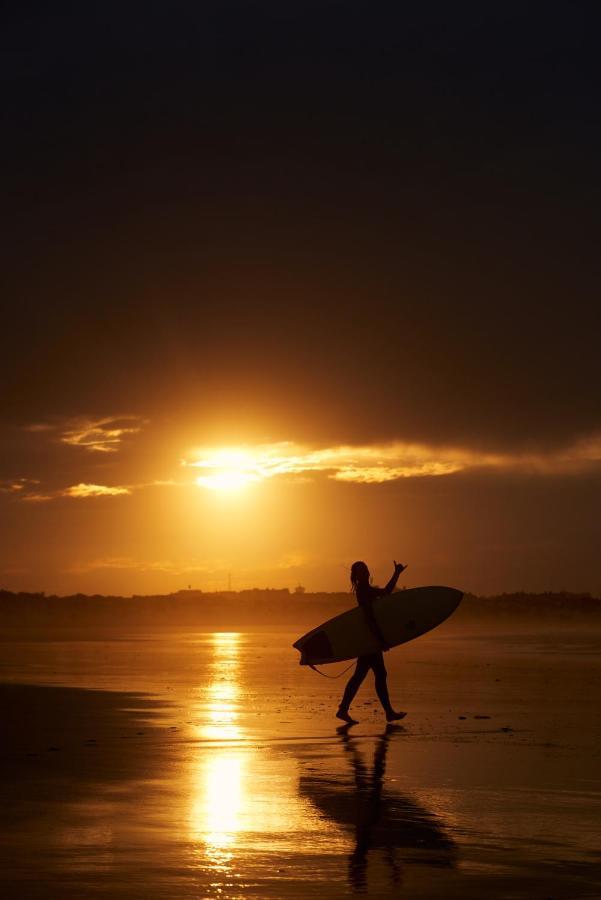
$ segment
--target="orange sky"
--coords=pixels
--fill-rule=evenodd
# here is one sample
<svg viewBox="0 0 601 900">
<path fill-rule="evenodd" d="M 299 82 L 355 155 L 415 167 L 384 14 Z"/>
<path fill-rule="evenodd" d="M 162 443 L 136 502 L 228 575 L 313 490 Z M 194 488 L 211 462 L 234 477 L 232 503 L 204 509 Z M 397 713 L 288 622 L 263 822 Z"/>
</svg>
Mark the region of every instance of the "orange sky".
<svg viewBox="0 0 601 900">
<path fill-rule="evenodd" d="M 233 588 L 304 585 L 309 589 L 344 590 L 347 586 L 347 569 L 355 558 L 366 558 L 377 580 L 385 580 L 394 557 L 409 564 L 405 584 L 448 583 L 472 591 L 569 589 L 597 590 L 596 512 L 582 503 L 592 484 L 598 483 L 601 466 L 601 440 L 593 437 L 547 451 L 497 452 L 394 441 L 375 444 L 320 444 L 281 440 L 208 444 L 197 440 L 189 423 L 174 427 L 172 422 L 131 415 L 119 417 L 56 419 L 11 429 L 10 439 L 20 444 L 21 469 L 2 483 L 0 499 L 10 525 L 1 547 L 1 581 L 3 588 L 59 592 L 142 593 L 175 591 L 189 584 L 207 590 L 225 588 L 230 572 Z M 578 510 L 579 541 L 573 540 L 574 508 Z"/>
<path fill-rule="evenodd" d="M 595 14 L 547 4 L 544 16 L 528 4 L 401 4 L 340 10 L 340 4 L 177 4 L 171 9 L 76 5 L 67 13 L 12 4 L 5 28 L 3 131 L 0 147 L 4 218 L 0 352 L 0 586 L 28 590 L 138 593 L 204 587 L 267 585 L 345 590 L 349 563 L 363 557 L 382 582 L 394 557 L 408 564 L 406 584 L 443 583 L 478 592 L 561 589 L 600 591 L 601 427 L 599 345 L 600 132 L 596 114 L 601 80 Z"/>
</svg>

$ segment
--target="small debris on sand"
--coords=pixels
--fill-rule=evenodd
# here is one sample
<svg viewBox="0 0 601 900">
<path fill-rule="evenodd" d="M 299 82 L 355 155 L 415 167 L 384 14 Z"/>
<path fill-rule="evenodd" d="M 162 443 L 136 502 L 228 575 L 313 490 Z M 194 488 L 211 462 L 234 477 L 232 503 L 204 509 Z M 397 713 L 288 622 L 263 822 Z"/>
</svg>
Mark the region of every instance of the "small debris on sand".
<svg viewBox="0 0 601 900">
<path fill-rule="evenodd" d="M 458 718 L 460 720 L 466 720 L 467 718 L 467 716 L 463 715 L 459 715 Z"/>
</svg>

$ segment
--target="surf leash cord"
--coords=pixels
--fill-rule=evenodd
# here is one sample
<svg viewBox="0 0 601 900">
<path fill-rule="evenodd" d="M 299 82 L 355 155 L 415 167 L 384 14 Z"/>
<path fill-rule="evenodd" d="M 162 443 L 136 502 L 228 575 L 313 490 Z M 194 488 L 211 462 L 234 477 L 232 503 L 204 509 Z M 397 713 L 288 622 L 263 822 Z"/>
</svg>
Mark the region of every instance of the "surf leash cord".
<svg viewBox="0 0 601 900">
<path fill-rule="evenodd" d="M 354 659 L 346 668 L 336 675 L 329 675 L 319 670 L 314 664 L 308 663 L 309 667 L 323 677 L 334 680 L 339 678 L 351 669 L 355 663 Z"/>
</svg>

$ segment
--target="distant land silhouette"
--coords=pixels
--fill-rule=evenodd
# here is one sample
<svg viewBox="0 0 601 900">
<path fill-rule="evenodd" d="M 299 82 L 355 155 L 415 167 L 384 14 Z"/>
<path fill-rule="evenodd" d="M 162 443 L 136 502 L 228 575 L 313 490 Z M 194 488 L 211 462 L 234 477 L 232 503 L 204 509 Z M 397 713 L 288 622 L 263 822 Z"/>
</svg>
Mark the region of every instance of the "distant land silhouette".
<svg viewBox="0 0 601 900">
<path fill-rule="evenodd" d="M 214 592 L 203 592 L 199 590 L 182 590 L 168 595 L 122 596 L 84 595 L 61 596 L 0 590 L 0 628 L 124 627 L 147 626 L 172 627 L 227 628 L 289 625 L 310 627 L 353 606 L 354 598 L 350 593 L 292 592 L 285 588 Z M 533 594 L 519 592 L 494 596 L 477 596 L 466 594 L 459 608 L 445 628 L 491 618 L 510 624 L 512 620 L 533 619 L 548 623 L 586 619 L 601 621 L 601 599 L 588 594 L 564 592 Z"/>
</svg>

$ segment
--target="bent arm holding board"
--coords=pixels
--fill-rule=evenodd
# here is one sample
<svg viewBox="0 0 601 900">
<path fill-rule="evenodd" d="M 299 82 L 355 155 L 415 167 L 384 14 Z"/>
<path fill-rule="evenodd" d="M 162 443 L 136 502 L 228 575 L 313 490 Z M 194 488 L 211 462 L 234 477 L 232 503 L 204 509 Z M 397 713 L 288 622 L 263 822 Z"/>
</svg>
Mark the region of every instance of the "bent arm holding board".
<svg viewBox="0 0 601 900">
<path fill-rule="evenodd" d="M 394 561 L 394 571 L 392 576 L 387 584 L 384 588 L 375 587 L 367 585 L 357 591 L 357 599 L 359 604 L 364 610 L 367 623 L 370 629 L 375 636 L 381 646 L 381 650 L 389 650 L 390 646 L 385 639 L 380 629 L 374 614 L 372 604 L 373 600 L 379 597 L 392 593 L 398 581 L 399 575 L 407 567 Z"/>
</svg>

